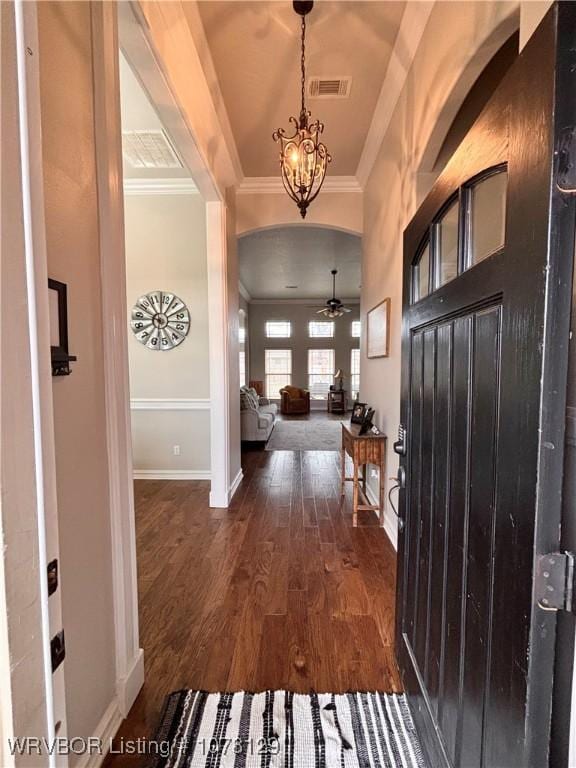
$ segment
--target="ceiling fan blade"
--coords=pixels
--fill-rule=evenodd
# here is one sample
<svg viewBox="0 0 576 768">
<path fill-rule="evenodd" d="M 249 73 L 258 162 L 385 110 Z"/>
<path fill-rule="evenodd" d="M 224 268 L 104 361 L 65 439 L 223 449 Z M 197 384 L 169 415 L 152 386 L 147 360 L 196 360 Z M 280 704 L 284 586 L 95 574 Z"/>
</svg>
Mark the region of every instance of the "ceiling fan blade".
<svg viewBox="0 0 576 768">
<path fill-rule="evenodd" d="M 347 307 L 341 306 L 340 309 L 344 312 L 348 313 L 352 311 L 352 309 Z"/>
</svg>

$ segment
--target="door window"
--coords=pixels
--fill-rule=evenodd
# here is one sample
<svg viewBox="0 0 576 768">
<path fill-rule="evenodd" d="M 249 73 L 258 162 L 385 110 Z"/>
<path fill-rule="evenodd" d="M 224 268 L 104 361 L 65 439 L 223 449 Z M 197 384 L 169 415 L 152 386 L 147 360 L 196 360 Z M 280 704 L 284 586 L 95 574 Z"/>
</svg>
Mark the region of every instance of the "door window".
<svg viewBox="0 0 576 768">
<path fill-rule="evenodd" d="M 458 195 L 433 221 L 426 242 L 412 268 L 412 303 L 417 302 L 455 278 L 462 272 L 501 250 L 505 244 L 505 232 L 507 177 L 507 169 L 503 166 L 488 170 L 458 190 Z M 460 219 L 464 230 L 461 237 Z M 459 215 L 462 204 L 463 216 Z"/>
<path fill-rule="evenodd" d="M 469 188 L 469 196 L 467 222 L 468 226 L 468 266 L 471 266 L 486 258 L 504 247 L 505 239 L 505 219 L 506 205 L 507 175 L 506 171 L 500 171 L 482 179 Z"/>
<path fill-rule="evenodd" d="M 436 230 L 436 272 L 435 287 L 440 287 L 456 277 L 458 273 L 458 262 L 459 204 L 456 199 L 435 226 Z"/>
<path fill-rule="evenodd" d="M 430 270 L 430 247 L 428 243 L 422 251 L 419 259 L 414 267 L 413 276 L 413 302 L 418 301 L 429 294 Z"/>
</svg>

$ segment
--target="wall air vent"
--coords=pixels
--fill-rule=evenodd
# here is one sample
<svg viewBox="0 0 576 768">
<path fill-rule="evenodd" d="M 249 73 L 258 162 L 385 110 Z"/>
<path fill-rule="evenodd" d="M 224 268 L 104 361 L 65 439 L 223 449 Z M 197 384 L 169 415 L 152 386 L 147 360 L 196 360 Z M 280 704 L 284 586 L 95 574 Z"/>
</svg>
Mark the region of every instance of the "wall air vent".
<svg viewBox="0 0 576 768">
<path fill-rule="evenodd" d="M 157 169 L 182 168 L 183 165 L 169 139 L 162 129 L 155 130 L 131 130 L 122 132 L 122 145 L 124 160 L 131 168 L 144 168 Z"/>
<path fill-rule="evenodd" d="M 308 79 L 308 98 L 336 98 L 341 99 L 348 98 L 350 94 L 352 78 L 348 76 L 340 77 L 312 77 Z"/>
</svg>

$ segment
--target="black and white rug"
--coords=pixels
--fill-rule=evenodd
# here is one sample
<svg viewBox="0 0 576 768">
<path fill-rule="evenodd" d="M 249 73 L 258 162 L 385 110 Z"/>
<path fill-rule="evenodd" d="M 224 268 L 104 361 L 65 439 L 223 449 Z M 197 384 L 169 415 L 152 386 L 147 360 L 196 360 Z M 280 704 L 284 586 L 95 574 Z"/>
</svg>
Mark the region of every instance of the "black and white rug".
<svg viewBox="0 0 576 768">
<path fill-rule="evenodd" d="M 374 693 L 322 694 L 298 694 L 282 691 L 268 691 L 261 693 L 212 693 L 184 690 L 169 695 L 155 740 L 149 745 L 152 758 L 150 765 L 158 768 L 424 768 L 424 762 L 406 700 L 403 695 Z"/>
</svg>

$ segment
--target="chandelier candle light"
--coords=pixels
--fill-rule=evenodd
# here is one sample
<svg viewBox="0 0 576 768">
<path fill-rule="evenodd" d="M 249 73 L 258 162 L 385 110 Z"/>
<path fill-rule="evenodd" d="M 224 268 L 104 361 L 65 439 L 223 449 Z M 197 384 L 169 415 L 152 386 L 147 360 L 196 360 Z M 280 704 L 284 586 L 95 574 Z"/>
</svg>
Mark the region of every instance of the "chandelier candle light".
<svg viewBox="0 0 576 768">
<path fill-rule="evenodd" d="M 326 146 L 319 140 L 325 126 L 318 120 L 310 122 L 311 112 L 305 108 L 305 49 L 306 15 L 313 9 L 313 1 L 301 2 L 294 0 L 293 5 L 295 12 L 301 16 L 301 109 L 299 118 L 290 117 L 289 122 L 295 126 L 295 133 L 288 137 L 284 129 L 280 128 L 273 133 L 273 140 L 280 144 L 280 161 L 282 181 L 288 194 L 297 205 L 303 218 L 305 218 L 309 204 L 316 198 L 322 186 L 325 177 L 327 165 L 332 160 Z"/>
</svg>

